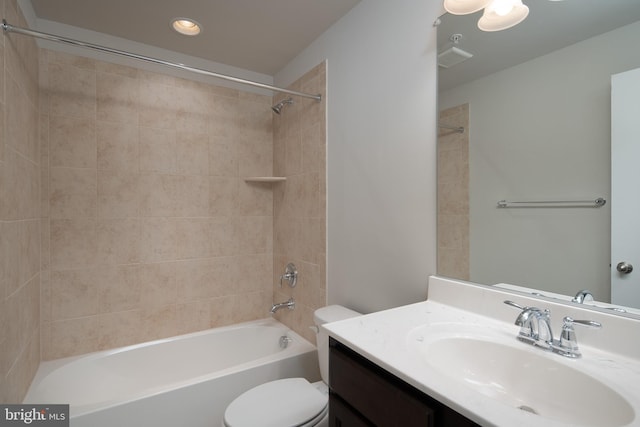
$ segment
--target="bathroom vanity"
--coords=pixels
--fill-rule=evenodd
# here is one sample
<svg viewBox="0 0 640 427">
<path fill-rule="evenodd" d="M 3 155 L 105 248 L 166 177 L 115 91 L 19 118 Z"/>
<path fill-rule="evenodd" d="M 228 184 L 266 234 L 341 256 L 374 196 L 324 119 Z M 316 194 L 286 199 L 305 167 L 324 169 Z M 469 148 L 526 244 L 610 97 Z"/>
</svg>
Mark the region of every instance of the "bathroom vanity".
<svg viewBox="0 0 640 427">
<path fill-rule="evenodd" d="M 366 426 L 431 427 L 437 426 L 458 427 L 470 427 L 478 425 L 368 360 L 335 339 L 330 339 L 330 426 L 334 427 L 347 426 L 351 427 Z"/>
<path fill-rule="evenodd" d="M 432 276 L 429 282 L 429 297 L 426 301 L 324 325 L 330 337 L 330 426 L 476 426 L 563 427 L 567 426 L 618 427 L 640 426 L 640 345 L 626 337 L 636 336 L 640 330 L 640 319 L 595 310 L 568 303 L 519 292 Z M 530 345 L 518 338 L 523 329 L 513 324 L 523 311 L 503 302 L 507 300 L 513 301 L 526 310 L 532 309 L 549 310 L 550 328 L 558 338 L 564 316 L 598 322 L 603 325 L 601 329 L 576 328 L 577 341 L 582 357 L 567 357 L 538 345 Z"/>
</svg>

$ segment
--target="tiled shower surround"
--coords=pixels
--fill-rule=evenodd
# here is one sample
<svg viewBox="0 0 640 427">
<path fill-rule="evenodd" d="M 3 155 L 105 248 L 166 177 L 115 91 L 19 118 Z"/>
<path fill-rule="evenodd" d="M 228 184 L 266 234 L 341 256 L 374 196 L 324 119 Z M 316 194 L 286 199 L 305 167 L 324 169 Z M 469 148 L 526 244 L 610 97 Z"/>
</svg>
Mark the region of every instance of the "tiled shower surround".
<svg viewBox="0 0 640 427">
<path fill-rule="evenodd" d="M 438 186 L 438 223 L 437 270 L 439 274 L 464 280 L 469 280 L 470 270 L 469 253 L 470 249 L 469 232 L 469 104 L 464 104 L 441 111 L 439 115 L 439 123 L 455 127 L 464 127 L 465 131 L 461 134 L 445 128 L 439 128 L 438 139 L 438 174 L 437 178 Z"/>
<path fill-rule="evenodd" d="M 42 319 L 42 355 L 45 360 L 156 339 L 266 317 L 273 301 L 274 241 L 286 241 L 289 236 L 274 235 L 274 212 L 289 209 L 293 198 L 305 199 L 310 188 L 296 184 L 305 177 L 300 166 L 282 172 L 291 176 L 285 184 L 246 183 L 244 177 L 273 175 L 274 165 L 273 98 L 51 51 L 40 52 L 41 99 L 41 140 L 49 158 L 43 159 L 44 193 L 50 195 L 43 205 L 49 220 L 43 228 Z M 301 276 L 306 277 L 307 263 L 323 266 L 324 249 L 315 248 L 312 260 L 306 256 L 309 251 L 278 247 L 278 254 L 301 262 Z M 282 135 L 285 158 L 302 154 L 302 125 L 289 125 L 290 130 Z M 324 112 L 321 107 L 298 103 L 279 119 L 318 123 L 318 118 L 304 116 Z M 300 220 L 293 226 L 305 247 L 311 236 L 300 230 Z M 292 221 L 303 215 L 325 218 L 323 213 L 298 211 Z M 299 311 L 307 312 L 314 305 L 302 299 Z M 319 159 L 310 163 L 317 181 Z M 320 183 L 316 182 L 313 199 L 319 199 Z M 274 205 L 274 191 L 284 192 Z M 285 314 L 281 320 L 294 324 Z M 323 149 L 312 154 L 324 157 Z M 312 283 L 324 289 L 324 283 Z"/>
<path fill-rule="evenodd" d="M 266 317 L 273 302 L 296 297 L 296 311 L 280 311 L 276 317 L 312 341 L 313 310 L 325 304 L 325 173 L 325 102 L 298 98 L 277 117 L 269 108 L 283 97 L 266 96 L 38 48 L 32 38 L 16 35 L 0 37 L 0 389 L 0 402 L 21 402 L 40 361 L 58 358 Z M 300 78 L 290 88 L 325 95 L 326 75 L 324 62 Z M 287 262 L 296 262 L 300 275 L 296 289 L 277 287 Z M 0 0 L 0 9 L 8 21 L 27 27 L 15 0 Z M 287 176 L 286 183 L 245 183 L 244 176 Z"/>
<path fill-rule="evenodd" d="M 20 402 L 38 366 L 40 359 L 40 332 L 39 317 L 40 295 L 40 231 L 41 227 L 40 194 L 40 178 L 41 164 L 38 141 L 38 52 L 35 41 L 23 38 L 11 38 L 0 34 L 0 402 Z M 19 11 L 15 0 L 0 0 L 0 10 L 5 20 L 25 26 L 25 22 Z"/>
</svg>

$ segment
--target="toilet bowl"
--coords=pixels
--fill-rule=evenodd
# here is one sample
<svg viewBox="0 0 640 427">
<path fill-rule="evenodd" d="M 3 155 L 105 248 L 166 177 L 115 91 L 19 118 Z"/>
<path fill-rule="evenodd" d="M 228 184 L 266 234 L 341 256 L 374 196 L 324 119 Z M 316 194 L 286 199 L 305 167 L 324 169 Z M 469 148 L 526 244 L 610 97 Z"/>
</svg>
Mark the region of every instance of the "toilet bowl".
<svg viewBox="0 0 640 427">
<path fill-rule="evenodd" d="M 315 310 L 314 319 L 317 329 L 316 341 L 318 352 L 318 358 L 322 380 L 311 384 L 305 378 L 287 378 L 264 383 L 249 390 L 240 395 L 226 408 L 222 424 L 223 427 L 324 427 L 328 426 L 328 352 L 328 335 L 319 326 L 326 323 L 359 316 L 357 312 L 338 305 L 332 305 Z"/>
</svg>

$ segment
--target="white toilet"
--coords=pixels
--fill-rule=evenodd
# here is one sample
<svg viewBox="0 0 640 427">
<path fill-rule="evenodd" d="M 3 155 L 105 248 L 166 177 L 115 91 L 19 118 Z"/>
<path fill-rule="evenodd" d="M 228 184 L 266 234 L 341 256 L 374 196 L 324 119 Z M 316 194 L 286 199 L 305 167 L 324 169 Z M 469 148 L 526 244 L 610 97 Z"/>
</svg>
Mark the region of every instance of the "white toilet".
<svg viewBox="0 0 640 427">
<path fill-rule="evenodd" d="M 328 335 L 318 327 L 322 324 L 358 316 L 362 314 L 338 305 L 332 305 L 315 310 L 314 321 L 318 329 L 316 340 L 322 382 L 310 383 L 305 378 L 290 378 L 272 381 L 255 387 L 238 396 L 225 410 L 222 427 L 307 427 L 311 426 L 320 427 L 328 427 L 328 381 L 329 359 Z"/>
</svg>

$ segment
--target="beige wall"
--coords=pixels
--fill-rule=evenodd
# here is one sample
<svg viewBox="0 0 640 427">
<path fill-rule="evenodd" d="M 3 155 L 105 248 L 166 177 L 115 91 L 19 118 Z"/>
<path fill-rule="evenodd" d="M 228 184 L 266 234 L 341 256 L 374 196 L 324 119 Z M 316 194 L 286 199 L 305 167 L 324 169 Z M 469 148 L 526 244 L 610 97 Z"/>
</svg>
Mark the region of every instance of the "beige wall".
<svg viewBox="0 0 640 427">
<path fill-rule="evenodd" d="M 38 145 L 38 56 L 36 44 L 28 38 L 1 35 L 0 40 L 0 402 L 20 403 L 37 368 L 40 359 L 39 324 L 40 282 L 40 151 Z M 25 22 L 14 0 L 0 0 L 0 10 L 4 19 L 9 22 L 24 26 Z"/>
<path fill-rule="evenodd" d="M 274 299 L 273 288 L 288 261 L 297 263 L 300 273 L 296 311 L 277 317 L 313 341 L 310 330 L 313 309 L 325 304 L 325 138 L 324 103 L 300 99 L 274 119 L 271 109 L 272 98 L 45 50 L 41 54 L 41 113 L 43 137 L 49 153 L 45 166 L 48 197 L 43 259 L 42 352 L 44 360 L 104 349 L 265 317 Z M 293 86 L 300 90 L 325 93 L 324 63 Z M 271 176 L 275 166 L 276 174 L 288 176 L 286 184 L 245 183 L 244 176 Z M 276 123 L 275 160 L 272 125 Z"/>
<path fill-rule="evenodd" d="M 282 310 L 275 314 L 277 318 L 315 344 L 315 336 L 309 327 L 313 325 L 313 313 L 315 309 L 326 305 L 326 77 L 326 63 L 322 62 L 291 85 L 291 89 L 314 94 L 322 94 L 322 102 L 296 97 L 293 105 L 285 107 L 280 116 L 274 116 L 274 175 L 287 177 L 287 181 L 274 185 L 274 300 L 281 303 L 292 297 L 297 301 L 295 311 Z M 293 262 L 298 270 L 298 282 L 295 288 L 279 287 L 279 278 L 288 262 Z M 277 95 L 276 102 L 287 96 Z"/>
<path fill-rule="evenodd" d="M 49 200 L 45 242 L 46 278 L 43 282 L 42 333 L 42 353 L 45 360 L 125 345 L 265 317 L 272 302 L 273 252 L 273 188 L 245 183 L 243 176 L 271 175 L 273 166 L 271 97 L 256 95 L 51 51 L 41 52 L 42 129 L 49 151 L 47 176 Z"/>
<path fill-rule="evenodd" d="M 464 127 L 464 132 L 460 133 L 444 128 L 439 128 L 438 137 L 438 237 L 437 270 L 438 274 L 465 280 L 469 280 L 470 265 L 469 260 L 470 247 L 469 228 L 469 104 L 458 105 L 439 112 L 439 123 L 447 126 Z"/>
</svg>

